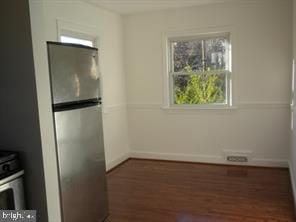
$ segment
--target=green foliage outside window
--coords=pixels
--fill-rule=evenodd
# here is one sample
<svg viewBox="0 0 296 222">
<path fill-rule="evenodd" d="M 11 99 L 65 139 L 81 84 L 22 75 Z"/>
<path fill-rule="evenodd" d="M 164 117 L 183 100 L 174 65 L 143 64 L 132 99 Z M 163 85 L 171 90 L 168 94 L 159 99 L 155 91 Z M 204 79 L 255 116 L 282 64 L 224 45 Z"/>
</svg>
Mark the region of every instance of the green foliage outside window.
<svg viewBox="0 0 296 222">
<path fill-rule="evenodd" d="M 218 73 L 209 69 L 205 71 L 200 74 L 197 74 L 193 72 L 191 67 L 187 65 L 184 69 L 188 75 L 174 76 L 174 100 L 175 104 L 197 104 L 224 103 L 226 99 L 225 97 L 226 93 L 225 94 L 226 89 L 225 84 L 226 73 L 222 71 Z"/>
</svg>

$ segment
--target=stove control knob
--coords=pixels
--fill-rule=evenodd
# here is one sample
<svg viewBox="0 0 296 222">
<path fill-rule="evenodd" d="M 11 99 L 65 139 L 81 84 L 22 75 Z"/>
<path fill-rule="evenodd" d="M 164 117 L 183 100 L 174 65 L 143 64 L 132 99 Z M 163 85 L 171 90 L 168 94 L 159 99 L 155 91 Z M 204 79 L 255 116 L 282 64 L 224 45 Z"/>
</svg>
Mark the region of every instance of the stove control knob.
<svg viewBox="0 0 296 222">
<path fill-rule="evenodd" d="M 10 169 L 10 165 L 8 164 L 4 164 L 2 167 L 2 168 L 4 172 L 8 172 Z"/>
</svg>

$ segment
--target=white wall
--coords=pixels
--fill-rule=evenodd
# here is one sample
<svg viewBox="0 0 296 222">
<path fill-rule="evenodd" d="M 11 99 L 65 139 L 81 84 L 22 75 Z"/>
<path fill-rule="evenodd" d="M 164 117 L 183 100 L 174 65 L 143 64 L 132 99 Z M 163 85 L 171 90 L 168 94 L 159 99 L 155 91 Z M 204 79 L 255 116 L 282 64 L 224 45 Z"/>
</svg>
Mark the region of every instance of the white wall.
<svg viewBox="0 0 296 222">
<path fill-rule="evenodd" d="M 289 107 L 291 72 L 291 64 L 290 66 L 292 38 L 291 26 L 292 16 L 292 1 L 272 0 L 262 0 L 201 6 L 167 11 L 150 12 L 132 15 L 125 17 L 125 51 L 127 76 L 129 135 L 131 152 L 132 156 L 137 157 L 212 162 L 223 163 L 223 150 L 248 151 L 252 153 L 250 164 L 259 165 L 286 166 L 289 153 Z M 169 31 L 192 30 L 223 26 L 231 26 L 234 30 L 234 70 L 233 74 L 234 82 L 234 104 L 238 109 L 228 110 L 165 110 L 161 108 L 163 103 L 163 67 L 162 34 Z"/>
<path fill-rule="evenodd" d="M 293 100 L 293 104 L 295 104 L 291 107 L 292 119 L 294 127 L 293 128 L 291 131 L 291 144 L 290 163 L 290 170 L 291 180 L 293 189 L 295 204 L 296 202 L 296 98 L 294 94 Z M 293 59 L 295 62 L 296 58 L 296 11 L 296 0 L 293 0 Z M 295 77 L 294 79 L 294 86 L 295 84 Z"/>
<path fill-rule="evenodd" d="M 55 148 L 53 130 L 53 121 L 51 111 L 51 104 L 49 80 L 46 45 L 46 41 L 57 41 L 57 19 L 79 25 L 89 27 L 93 27 L 93 31 L 99 38 L 99 43 L 101 71 L 103 80 L 104 124 L 104 136 L 107 168 L 111 167 L 119 161 L 127 157 L 129 152 L 127 131 L 126 96 L 125 78 L 123 68 L 123 32 L 122 20 L 121 16 L 115 14 L 95 7 L 89 4 L 78 1 L 56 1 L 30 0 L 30 8 L 34 55 L 39 109 L 45 172 L 46 185 L 49 219 L 50 222 L 60 222 L 60 210 L 58 192 L 57 169 Z"/>
</svg>

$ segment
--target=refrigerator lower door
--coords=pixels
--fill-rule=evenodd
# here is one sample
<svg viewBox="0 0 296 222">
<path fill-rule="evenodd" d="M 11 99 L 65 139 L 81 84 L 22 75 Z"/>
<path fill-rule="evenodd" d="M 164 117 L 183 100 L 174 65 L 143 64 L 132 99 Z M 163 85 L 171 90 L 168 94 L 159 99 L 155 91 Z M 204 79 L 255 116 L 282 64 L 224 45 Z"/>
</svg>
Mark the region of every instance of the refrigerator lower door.
<svg viewBox="0 0 296 222">
<path fill-rule="evenodd" d="M 108 211 L 107 189 L 106 182 L 106 172 L 104 152 L 102 124 L 102 118 L 101 107 L 97 106 L 57 112 L 55 112 L 55 119 L 57 150 L 58 157 L 60 190 L 62 210 L 63 222 L 79 222 L 83 221 L 92 222 L 101 222 L 107 217 Z"/>
</svg>

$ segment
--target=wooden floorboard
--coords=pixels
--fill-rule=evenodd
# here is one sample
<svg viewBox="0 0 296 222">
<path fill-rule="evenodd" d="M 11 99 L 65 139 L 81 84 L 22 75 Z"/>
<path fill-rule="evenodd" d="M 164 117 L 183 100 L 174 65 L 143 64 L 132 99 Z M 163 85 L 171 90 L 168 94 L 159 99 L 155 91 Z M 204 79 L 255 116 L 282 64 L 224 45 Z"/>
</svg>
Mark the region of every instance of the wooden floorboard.
<svg viewBox="0 0 296 222">
<path fill-rule="evenodd" d="M 108 173 L 108 187 L 110 207 L 109 222 L 208 222 L 217 221 L 222 222 L 235 221 L 258 222 L 295 221 L 291 186 L 289 178 L 289 173 L 287 169 L 245 167 L 239 166 L 224 166 L 188 163 L 168 162 L 130 159 L 119 167 Z"/>
</svg>

